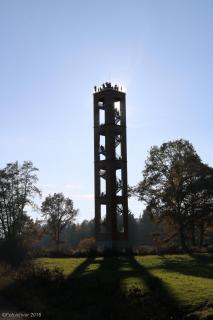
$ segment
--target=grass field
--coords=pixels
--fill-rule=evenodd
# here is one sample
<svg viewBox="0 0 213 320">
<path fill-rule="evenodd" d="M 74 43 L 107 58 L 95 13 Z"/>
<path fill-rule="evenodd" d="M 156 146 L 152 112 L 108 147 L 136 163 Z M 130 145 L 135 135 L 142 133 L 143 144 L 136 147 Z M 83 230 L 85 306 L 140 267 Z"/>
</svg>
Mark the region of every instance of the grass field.
<svg viewBox="0 0 213 320">
<path fill-rule="evenodd" d="M 63 281 L 50 282 L 45 286 L 43 275 L 40 287 L 37 283 L 32 284 L 35 279 L 31 279 L 31 284 L 25 284 L 22 288 L 23 299 L 32 301 L 26 305 L 38 313 L 38 306 L 43 310 L 49 310 L 48 317 L 58 319 L 63 315 L 63 319 L 69 318 L 76 319 L 133 319 L 213 319 L 213 255 L 207 254 L 201 255 L 176 255 L 133 257 L 129 256 L 113 257 L 81 258 L 41 258 L 36 260 L 34 264 L 53 270 L 57 267 L 63 270 L 64 277 Z M 17 290 L 21 290 L 18 285 Z"/>
</svg>

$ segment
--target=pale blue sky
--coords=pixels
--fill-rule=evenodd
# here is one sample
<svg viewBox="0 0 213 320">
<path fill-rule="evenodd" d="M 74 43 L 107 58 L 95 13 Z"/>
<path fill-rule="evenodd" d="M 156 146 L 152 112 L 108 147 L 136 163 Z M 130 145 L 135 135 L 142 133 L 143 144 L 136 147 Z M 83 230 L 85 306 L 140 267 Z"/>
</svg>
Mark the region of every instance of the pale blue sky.
<svg viewBox="0 0 213 320">
<path fill-rule="evenodd" d="M 203 0 L 121 0 L 98 1 L 94 0 L 0 0 L 0 110 L 1 114 L 0 137 L 0 168 L 12 161 L 32 160 L 39 169 L 39 184 L 43 192 L 43 197 L 52 192 L 63 192 L 74 200 L 75 207 L 80 209 L 79 220 L 92 218 L 94 214 L 93 185 L 93 117 L 92 98 L 93 86 L 109 80 L 123 85 L 127 91 L 128 176 L 130 185 L 134 185 L 140 180 L 147 152 L 151 145 L 160 144 L 171 139 L 184 138 L 192 142 L 204 162 L 213 165 L 213 150 L 212 146 L 213 130 L 212 125 L 213 111 L 213 35 L 213 1 Z M 130 203 L 130 208 L 136 216 L 141 212 L 142 205 L 133 199 Z"/>
</svg>

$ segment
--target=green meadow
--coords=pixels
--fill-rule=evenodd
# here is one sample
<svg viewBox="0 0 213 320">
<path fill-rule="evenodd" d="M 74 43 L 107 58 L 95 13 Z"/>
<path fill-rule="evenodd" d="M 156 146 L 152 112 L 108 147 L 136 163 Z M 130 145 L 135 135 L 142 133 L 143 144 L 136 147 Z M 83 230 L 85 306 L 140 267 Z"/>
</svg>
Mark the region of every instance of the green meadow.
<svg viewBox="0 0 213 320">
<path fill-rule="evenodd" d="M 213 319 L 213 255 L 209 254 L 191 255 L 134 256 L 80 258 L 39 258 L 33 264 L 55 274 L 57 279 L 52 278 L 47 281 L 45 273 L 31 276 L 26 281 L 10 282 L 7 291 L 5 283 L 1 281 L 2 291 L 7 293 L 23 309 L 27 309 L 36 312 L 42 311 L 50 319 L 59 319 L 63 314 L 63 319 L 106 319 L 131 319 L 131 316 L 144 319 Z M 16 295 L 10 294 L 16 290 Z"/>
</svg>

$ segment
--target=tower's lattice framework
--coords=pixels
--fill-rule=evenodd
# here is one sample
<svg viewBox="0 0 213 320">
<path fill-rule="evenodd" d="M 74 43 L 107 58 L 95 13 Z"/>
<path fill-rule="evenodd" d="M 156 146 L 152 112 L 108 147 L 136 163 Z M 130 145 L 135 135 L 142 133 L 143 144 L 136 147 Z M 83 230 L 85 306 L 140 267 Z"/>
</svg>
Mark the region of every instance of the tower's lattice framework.
<svg viewBox="0 0 213 320">
<path fill-rule="evenodd" d="M 126 134 L 126 110 L 125 93 L 117 85 L 113 86 L 109 83 L 105 83 L 99 88 L 95 87 L 94 100 L 94 148 L 95 170 L 95 230 L 97 243 L 108 248 L 126 247 L 128 239 L 128 208 L 127 185 L 127 157 Z"/>
</svg>

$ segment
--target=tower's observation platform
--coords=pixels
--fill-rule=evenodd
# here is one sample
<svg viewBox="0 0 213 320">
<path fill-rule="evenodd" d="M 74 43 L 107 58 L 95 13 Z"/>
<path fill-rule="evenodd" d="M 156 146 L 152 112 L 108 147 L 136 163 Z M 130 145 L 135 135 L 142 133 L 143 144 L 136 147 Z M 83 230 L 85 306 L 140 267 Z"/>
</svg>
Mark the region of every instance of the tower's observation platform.
<svg viewBox="0 0 213 320">
<path fill-rule="evenodd" d="M 126 134 L 126 107 L 125 94 L 117 84 L 113 86 L 108 82 L 99 87 L 94 86 L 94 137 L 95 181 L 95 229 L 97 245 L 109 248 L 121 248 L 127 246 L 128 238 L 128 207 L 127 184 L 127 157 Z"/>
<path fill-rule="evenodd" d="M 103 84 L 100 87 L 94 86 L 94 89 L 95 93 L 98 92 L 109 90 L 113 90 L 122 92 L 123 90 L 122 91 L 122 86 L 119 87 L 117 84 L 113 85 L 109 82 L 107 82 Z"/>
</svg>

